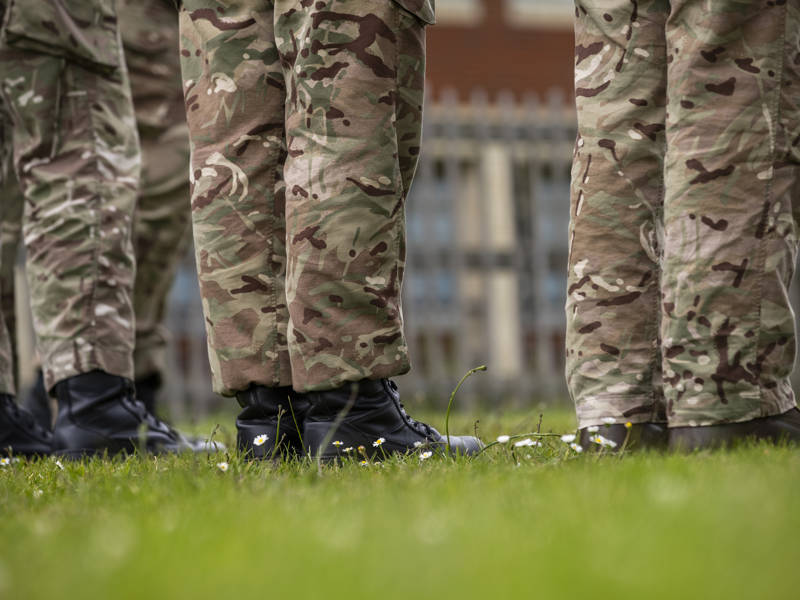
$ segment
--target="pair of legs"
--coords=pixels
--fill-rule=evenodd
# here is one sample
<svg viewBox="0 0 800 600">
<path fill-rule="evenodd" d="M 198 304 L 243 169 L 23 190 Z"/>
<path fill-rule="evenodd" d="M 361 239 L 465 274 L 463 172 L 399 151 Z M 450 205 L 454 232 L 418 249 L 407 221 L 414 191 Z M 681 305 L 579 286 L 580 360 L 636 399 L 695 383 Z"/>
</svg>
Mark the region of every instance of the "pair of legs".
<svg viewBox="0 0 800 600">
<path fill-rule="evenodd" d="M 580 0 L 576 9 L 576 94 L 579 128 L 573 171 L 567 313 L 567 377 L 581 429 L 612 419 L 617 423 L 659 423 L 681 429 L 745 423 L 786 413 L 796 406 L 789 379 L 795 356 L 794 316 L 787 297 L 797 252 L 797 209 L 800 192 L 800 10 L 795 3 L 756 3 L 727 0 L 710 4 L 692 0 L 657 0 L 598 2 Z"/>
<path fill-rule="evenodd" d="M 151 412 L 155 412 L 155 396 L 163 381 L 168 335 L 163 325 L 167 298 L 177 266 L 190 241 L 189 187 L 186 167 L 189 157 L 189 145 L 184 113 L 179 61 L 177 12 L 170 2 L 163 0 L 119 1 L 117 8 L 142 156 L 141 180 L 136 201 L 133 223 L 133 245 L 137 262 L 133 290 L 133 311 L 135 315 L 135 343 L 133 358 L 137 394 Z M 23 198 L 9 164 L 4 176 L 2 228 L 0 235 L 0 284 L 3 314 L 12 344 L 16 338 L 16 320 L 14 298 L 14 266 L 21 237 Z M 51 424 L 43 382 L 38 382 L 27 406 L 48 428 Z"/>
<path fill-rule="evenodd" d="M 132 239 L 132 226 L 140 169 L 140 149 L 115 12 L 109 3 L 93 1 L 71 6 L 67 13 L 49 2 L 0 3 L 4 13 L 0 68 L 5 154 L 11 154 L 24 200 L 22 233 L 26 250 L 26 264 L 38 353 L 42 361 L 45 389 L 58 395 L 59 411 L 52 443 L 23 417 L 11 398 L 16 394 L 11 336 L 5 326 L 0 326 L 0 394 L 2 398 L 0 429 L 2 447 L 17 453 L 45 453 L 51 449 L 74 453 L 131 450 L 144 426 L 148 448 L 181 449 L 188 446 L 180 435 L 153 419 L 134 398 L 131 382 L 133 375 L 134 320 L 132 303 L 135 266 Z M 19 209 L 19 195 L 3 196 L 4 236 L 7 217 Z"/>
<path fill-rule="evenodd" d="M 191 145 L 192 215 L 199 277 L 209 343 L 209 353 L 215 392 L 238 398 L 245 407 L 269 398 L 313 398 L 321 405 L 326 392 L 338 393 L 352 382 L 379 381 L 408 371 L 408 351 L 403 336 L 400 296 L 405 260 L 404 202 L 416 168 L 420 143 L 424 77 L 424 26 L 433 17 L 430 2 L 419 0 L 324 0 L 312 3 L 283 0 L 186 0 L 181 15 L 182 68 Z M 374 389 L 374 396 L 392 396 L 388 386 Z M 350 393 L 343 392 L 333 404 L 340 406 Z"/>
</svg>

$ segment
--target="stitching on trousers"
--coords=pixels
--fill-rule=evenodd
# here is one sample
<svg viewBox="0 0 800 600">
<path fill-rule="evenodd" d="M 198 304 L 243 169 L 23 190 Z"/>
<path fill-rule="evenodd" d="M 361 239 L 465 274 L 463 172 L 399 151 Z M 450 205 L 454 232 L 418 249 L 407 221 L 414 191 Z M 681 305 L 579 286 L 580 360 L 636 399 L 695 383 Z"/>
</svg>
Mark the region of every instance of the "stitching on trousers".
<svg viewBox="0 0 800 600">
<path fill-rule="evenodd" d="M 781 13 L 781 33 L 779 41 L 780 63 L 776 79 L 776 91 L 770 116 L 774 115 L 774 123 L 770 130 L 770 148 L 769 165 L 772 175 L 765 186 L 764 199 L 765 203 L 771 204 L 774 179 L 775 175 L 775 158 L 777 150 L 777 128 L 780 124 L 782 87 L 785 69 L 786 54 L 785 50 L 788 3 L 784 3 Z M 757 320 L 758 332 L 755 343 L 755 358 L 757 359 L 762 343 L 764 329 L 762 321 L 762 307 L 764 300 L 764 287 L 767 246 L 770 237 L 766 230 L 757 251 L 758 283 L 759 301 L 757 307 Z M 760 370 L 757 375 L 758 379 L 756 383 L 759 397 L 763 402 L 764 392 L 761 382 L 762 378 Z"/>
</svg>

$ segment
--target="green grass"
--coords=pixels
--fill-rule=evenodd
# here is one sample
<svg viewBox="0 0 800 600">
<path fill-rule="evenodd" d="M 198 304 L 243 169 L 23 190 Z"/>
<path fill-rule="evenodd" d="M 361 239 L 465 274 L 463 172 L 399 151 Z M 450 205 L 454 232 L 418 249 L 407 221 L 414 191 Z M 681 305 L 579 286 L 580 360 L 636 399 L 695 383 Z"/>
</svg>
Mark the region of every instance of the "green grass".
<svg viewBox="0 0 800 600">
<path fill-rule="evenodd" d="M 307 463 L 251 464 L 232 456 L 139 458 L 57 464 L 52 459 L 0 467 L 0 595 L 1 599 L 248 598 L 386 599 L 391 598 L 797 598 L 800 545 L 800 451 L 756 445 L 729 452 L 676 456 L 645 454 L 620 457 L 571 454 L 556 436 L 532 451 L 513 452 L 496 445 L 474 460 L 410 457 L 364 467 L 355 463 L 321 470 Z M 537 412 L 482 418 L 479 429 L 484 439 L 536 430 Z M 542 430 L 568 431 L 574 425 L 568 412 L 545 413 Z M 471 431 L 473 419 L 456 414 L 450 427 L 453 432 Z M 224 459 L 231 465 L 226 473 L 215 465 Z M 428 415 L 435 424 L 442 425 L 443 415 Z M 228 422 L 221 435 L 231 435 Z"/>
</svg>

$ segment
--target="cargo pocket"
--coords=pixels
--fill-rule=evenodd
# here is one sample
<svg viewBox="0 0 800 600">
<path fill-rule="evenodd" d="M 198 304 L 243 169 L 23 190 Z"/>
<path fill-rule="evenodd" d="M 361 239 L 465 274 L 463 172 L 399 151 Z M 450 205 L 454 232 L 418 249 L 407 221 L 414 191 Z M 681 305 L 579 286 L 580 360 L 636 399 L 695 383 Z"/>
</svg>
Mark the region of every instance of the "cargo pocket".
<svg viewBox="0 0 800 600">
<path fill-rule="evenodd" d="M 114 71 L 121 67 L 121 56 L 114 0 L 47 0 L 43 2 L 32 2 L 28 0 L 9 0 L 2 29 L 2 41 L 10 47 L 54 55 L 83 64 L 88 67 L 105 71 Z"/>
<path fill-rule="evenodd" d="M 435 11 L 434 4 L 435 0 L 392 0 L 397 4 L 414 15 L 426 24 L 435 24 Z"/>
</svg>

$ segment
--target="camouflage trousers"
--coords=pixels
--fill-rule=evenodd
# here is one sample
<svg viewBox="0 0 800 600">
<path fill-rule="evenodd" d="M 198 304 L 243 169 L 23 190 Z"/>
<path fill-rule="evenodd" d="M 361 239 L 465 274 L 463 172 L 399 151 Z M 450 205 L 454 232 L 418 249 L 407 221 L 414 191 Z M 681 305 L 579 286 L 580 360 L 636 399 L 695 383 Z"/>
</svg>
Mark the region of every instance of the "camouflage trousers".
<svg viewBox="0 0 800 600">
<path fill-rule="evenodd" d="M 135 327 L 134 374 L 137 379 L 162 374 L 166 360 L 168 333 L 163 324 L 167 298 L 177 266 L 190 241 L 190 227 L 188 174 L 189 148 L 180 75 L 177 12 L 170 0 L 119 0 L 117 6 L 142 153 L 141 183 L 136 203 L 133 238 L 137 264 L 133 300 Z M 6 171 L 4 178 L 0 240 L 0 283 L 2 310 L 12 343 L 16 338 L 16 321 L 14 297 L 14 264 L 21 235 L 22 199 L 14 176 Z"/>
<path fill-rule="evenodd" d="M 416 168 L 419 151 L 424 80 L 424 24 L 434 19 L 430 0 L 322 0 L 315 2 L 252 0 L 186 0 L 181 15 L 182 69 L 192 149 L 192 213 L 197 262 L 215 391 L 228 396 L 253 384 L 269 386 L 292 385 L 299 391 L 330 389 L 354 379 L 390 377 L 409 370 L 400 299 L 405 259 L 404 201 Z"/>
<path fill-rule="evenodd" d="M 94 0 L 70 4 L 67 12 L 49 0 L 1 5 L 5 14 L 0 51 L 0 110 L 5 127 L 3 155 L 11 154 L 24 197 L 22 233 L 26 250 L 28 279 L 37 344 L 48 388 L 63 379 L 95 368 L 130 378 L 133 374 L 132 354 L 134 338 L 132 295 L 134 269 L 131 224 L 140 168 L 140 156 L 127 75 L 123 61 L 112 0 Z M 0 329 L 0 392 L 14 394 L 14 374 L 10 334 L 4 325 Z M 5 215 L 15 213 L 6 201 L 19 204 L 12 193 L 3 198 L 4 236 L 14 227 L 5 227 Z"/>
<path fill-rule="evenodd" d="M 120 28 L 131 85 L 134 106 L 142 153 L 141 185 L 136 204 L 133 238 L 137 268 L 134 286 L 134 308 L 136 327 L 134 370 L 137 379 L 153 375 L 161 375 L 167 362 L 166 352 L 169 335 L 164 325 L 167 298 L 179 263 L 185 255 L 191 239 L 189 196 L 189 141 L 184 108 L 180 68 L 178 16 L 173 0 L 117 0 Z"/>
<path fill-rule="evenodd" d="M 800 5 L 796 2 L 665 0 L 577 0 L 575 77 L 579 128 L 573 171 L 567 316 L 567 380 L 582 428 L 610 418 L 617 422 L 666 422 L 671 426 L 696 426 L 743 421 L 781 413 L 796 405 L 789 379 L 795 357 L 794 317 L 787 297 L 797 252 L 797 212 L 800 205 Z"/>
</svg>

